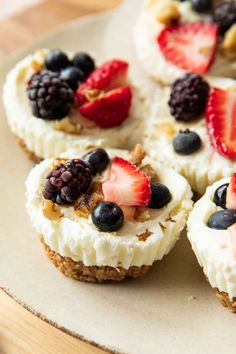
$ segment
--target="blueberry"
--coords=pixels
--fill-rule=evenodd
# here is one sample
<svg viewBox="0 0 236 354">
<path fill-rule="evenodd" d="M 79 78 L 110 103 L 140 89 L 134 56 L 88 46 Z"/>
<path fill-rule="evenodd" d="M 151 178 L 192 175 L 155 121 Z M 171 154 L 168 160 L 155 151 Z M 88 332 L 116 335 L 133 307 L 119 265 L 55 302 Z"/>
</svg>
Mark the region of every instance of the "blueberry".
<svg viewBox="0 0 236 354">
<path fill-rule="evenodd" d="M 226 209 L 225 210 L 221 210 L 216 212 L 212 214 L 208 221 L 207 226 L 213 229 L 221 230 L 225 230 L 226 229 L 235 223 L 236 223 L 236 210 Z"/>
<path fill-rule="evenodd" d="M 124 221 L 124 216 L 123 212 L 120 207 L 116 204 L 112 202 L 99 202 L 93 210 L 91 216 L 92 216 L 92 220 L 96 227 L 101 231 L 110 232 L 118 230 L 123 225 Z"/>
<path fill-rule="evenodd" d="M 173 144 L 174 150 L 178 153 L 183 155 L 187 155 L 191 154 L 195 152 L 200 149 L 201 144 L 201 140 L 199 136 L 196 132 L 190 131 L 189 129 L 185 129 L 187 130 L 181 131 L 173 138 Z"/>
<path fill-rule="evenodd" d="M 94 175 L 99 172 L 101 172 L 106 168 L 110 161 L 110 159 L 107 153 L 104 149 L 100 148 L 98 148 L 96 149 L 91 151 L 84 155 L 83 158 L 85 161 L 89 162 L 92 167 L 93 171 L 93 175 Z"/>
<path fill-rule="evenodd" d="M 204 13 L 209 11 L 212 7 L 212 0 L 191 0 L 192 6 L 195 11 L 200 13 Z"/>
<path fill-rule="evenodd" d="M 213 200 L 216 205 L 222 207 L 224 209 L 226 209 L 226 196 L 227 188 L 229 184 L 230 183 L 226 183 L 217 188 L 214 194 Z"/>
<path fill-rule="evenodd" d="M 86 77 L 95 69 L 95 64 L 93 59 L 86 53 L 82 52 L 79 52 L 74 56 L 73 61 L 73 65 L 74 65 L 80 69 L 84 74 L 85 78 Z"/>
<path fill-rule="evenodd" d="M 82 82 L 84 78 L 83 72 L 79 69 L 76 67 L 71 66 L 62 70 L 60 76 L 63 80 L 67 82 L 67 83 L 71 88 L 71 89 L 75 91 L 78 87 L 78 82 Z"/>
<path fill-rule="evenodd" d="M 45 64 L 47 69 L 53 71 L 59 71 L 69 65 L 69 60 L 66 54 L 60 50 L 58 49 L 52 49 L 54 50 L 50 50 L 46 55 L 45 60 Z"/>
<path fill-rule="evenodd" d="M 155 183 L 151 183 L 151 198 L 148 207 L 150 208 L 157 209 L 161 208 L 170 202 L 171 198 L 171 194 L 168 188 L 163 184 L 154 182 Z"/>
</svg>

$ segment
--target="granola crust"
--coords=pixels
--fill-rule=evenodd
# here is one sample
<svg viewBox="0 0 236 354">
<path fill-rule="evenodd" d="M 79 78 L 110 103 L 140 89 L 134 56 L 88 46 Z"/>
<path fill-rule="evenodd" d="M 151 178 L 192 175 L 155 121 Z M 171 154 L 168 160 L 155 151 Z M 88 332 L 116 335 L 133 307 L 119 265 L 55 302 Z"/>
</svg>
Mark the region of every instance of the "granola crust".
<svg viewBox="0 0 236 354">
<path fill-rule="evenodd" d="M 217 297 L 223 306 L 228 307 L 231 312 L 236 313 L 236 300 L 235 296 L 231 301 L 228 294 L 229 293 L 219 291 L 219 289 L 218 288 L 214 288 L 215 293 Z"/>
<path fill-rule="evenodd" d="M 27 155 L 29 159 L 35 162 L 36 163 L 40 163 L 43 159 L 39 157 L 27 148 L 25 143 L 23 139 L 16 136 L 16 138 L 20 147 L 23 148 L 23 149 Z"/>
<path fill-rule="evenodd" d="M 77 280 L 89 282 L 98 282 L 100 283 L 106 281 L 120 281 L 127 277 L 137 278 L 143 275 L 147 272 L 150 267 L 144 265 L 140 267 L 134 266 L 130 267 L 128 270 L 118 266 L 116 268 L 108 266 L 85 266 L 81 261 L 77 262 L 68 257 L 64 257 L 52 250 L 49 246 L 45 244 L 43 236 L 41 236 L 40 239 L 44 247 L 45 252 L 54 265 L 63 273 L 67 276 L 73 278 Z"/>
</svg>

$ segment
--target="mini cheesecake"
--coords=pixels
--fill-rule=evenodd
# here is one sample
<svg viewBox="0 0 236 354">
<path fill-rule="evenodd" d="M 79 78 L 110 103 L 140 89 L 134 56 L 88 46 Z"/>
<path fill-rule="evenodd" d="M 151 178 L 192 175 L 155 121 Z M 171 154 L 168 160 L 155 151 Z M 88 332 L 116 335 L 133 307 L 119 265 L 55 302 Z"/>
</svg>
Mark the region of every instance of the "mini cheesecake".
<svg viewBox="0 0 236 354">
<path fill-rule="evenodd" d="M 172 249 L 185 225 L 189 213 L 192 207 L 192 193 L 187 180 L 173 170 L 165 168 L 145 155 L 145 151 L 141 145 L 136 145 L 131 152 L 125 150 L 96 148 L 80 158 L 77 151 L 70 151 L 55 159 L 46 159 L 35 167 L 30 173 L 26 182 L 26 207 L 32 223 L 41 239 L 47 254 L 56 267 L 66 275 L 78 280 L 93 282 L 102 282 L 108 280 L 119 281 L 127 277 L 137 278 L 145 273 L 155 261 L 160 260 Z"/>
<path fill-rule="evenodd" d="M 236 56 L 236 6 L 234 1 L 225 1 L 219 4 L 215 4 L 211 10 L 211 1 L 208 1 L 210 8 L 199 8 L 202 6 L 207 5 L 207 1 L 203 2 L 199 0 L 193 2 L 189 1 L 155 0 L 147 0 L 135 26 L 134 37 L 138 59 L 149 76 L 167 86 L 180 77 L 186 72 L 195 72 L 203 75 L 222 76 L 232 78 L 236 78 L 236 64 L 235 60 Z"/>
<path fill-rule="evenodd" d="M 200 200 L 195 205 L 189 217 L 187 225 L 188 229 L 188 237 L 200 265 L 207 279 L 214 290 L 217 296 L 223 305 L 228 307 L 231 311 L 236 312 L 236 174 L 233 174 L 232 178 L 228 177 L 220 180 L 208 187 L 206 192 Z"/>
<path fill-rule="evenodd" d="M 21 146 L 25 148 L 31 158 L 37 161 L 46 158 L 55 157 L 67 150 L 72 148 L 87 150 L 100 146 L 122 147 L 139 141 L 141 132 L 142 100 L 137 90 L 129 81 L 127 77 L 129 63 L 118 59 L 111 60 L 96 68 L 93 60 L 89 55 L 80 52 L 76 54 L 65 53 L 60 50 L 46 50 L 39 50 L 23 59 L 11 70 L 7 76 L 3 91 L 3 98 L 5 110 L 10 128 L 17 138 Z"/>
<path fill-rule="evenodd" d="M 183 175 L 187 178 L 193 190 L 199 194 L 203 194 L 207 186 L 224 177 L 230 176 L 236 169 L 236 132 L 235 127 L 236 83 L 233 79 L 217 78 L 212 78 L 207 81 L 197 74 L 189 73 L 174 82 L 170 88 L 158 88 L 155 93 L 154 97 L 150 97 L 147 102 L 144 135 L 144 146 L 150 156 L 167 166 L 173 168 Z"/>
</svg>

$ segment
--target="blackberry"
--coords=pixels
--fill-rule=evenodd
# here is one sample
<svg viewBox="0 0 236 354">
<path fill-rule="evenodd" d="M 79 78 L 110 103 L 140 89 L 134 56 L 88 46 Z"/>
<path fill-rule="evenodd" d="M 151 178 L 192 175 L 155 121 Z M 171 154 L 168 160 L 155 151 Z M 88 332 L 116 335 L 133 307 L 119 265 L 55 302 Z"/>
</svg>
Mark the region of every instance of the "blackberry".
<svg viewBox="0 0 236 354">
<path fill-rule="evenodd" d="M 197 74 L 193 73 L 187 73 L 181 78 L 177 80 L 172 84 L 170 98 L 168 102 L 170 109 L 172 115 L 178 120 L 187 122 L 197 118 L 204 112 L 206 104 L 209 91 L 209 86 L 207 82 L 203 80 L 201 76 Z"/>
<path fill-rule="evenodd" d="M 65 117 L 70 111 L 74 102 L 74 96 L 72 90 L 66 82 L 59 77 L 59 73 L 55 73 L 47 70 L 41 72 L 33 74 L 29 82 L 29 85 L 27 89 L 28 95 L 31 105 L 34 116 L 47 120 L 59 120 Z"/>
<path fill-rule="evenodd" d="M 70 204 L 74 203 L 83 192 L 90 186 L 92 179 L 92 169 L 89 163 L 80 159 L 71 159 L 73 160 L 68 160 L 65 164 L 61 164 L 55 167 L 46 177 L 43 193 L 44 198 L 52 201 L 58 204 Z"/>
<path fill-rule="evenodd" d="M 236 23 L 236 2 L 234 1 L 226 1 L 218 3 L 214 6 L 213 13 L 212 18 L 213 16 L 213 22 L 215 22 L 219 27 L 220 34 L 224 34 L 232 25 Z"/>
</svg>

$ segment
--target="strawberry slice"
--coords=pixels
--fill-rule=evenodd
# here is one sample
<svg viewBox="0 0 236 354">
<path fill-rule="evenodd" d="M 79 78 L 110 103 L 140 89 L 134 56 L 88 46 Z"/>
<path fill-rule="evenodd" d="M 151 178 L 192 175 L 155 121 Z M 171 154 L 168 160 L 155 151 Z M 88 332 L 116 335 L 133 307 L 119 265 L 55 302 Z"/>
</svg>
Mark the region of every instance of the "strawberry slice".
<svg viewBox="0 0 236 354">
<path fill-rule="evenodd" d="M 236 223 L 232 225 L 227 229 L 230 234 L 231 244 L 234 258 L 236 259 Z"/>
<path fill-rule="evenodd" d="M 131 105 L 132 95 L 131 89 L 127 85 L 127 87 L 118 88 L 110 91 L 90 102 L 83 104 L 79 109 L 80 114 L 88 119 L 93 121 L 99 126 L 103 128 L 107 128 L 116 126 L 120 124 L 128 117 L 129 111 Z"/>
<path fill-rule="evenodd" d="M 124 219 L 127 221 L 134 221 L 135 211 L 136 213 L 136 207 L 134 206 L 128 206 L 120 205 L 120 207 L 122 210 L 124 215 Z"/>
<path fill-rule="evenodd" d="M 188 22 L 190 23 L 175 24 L 164 28 L 158 36 L 157 41 L 163 54 L 168 61 L 187 71 L 191 71 L 197 73 L 204 73 L 208 71 L 213 61 L 216 50 L 218 31 L 218 27 L 216 24 L 203 22 Z"/>
<path fill-rule="evenodd" d="M 222 155 L 229 158 L 236 158 L 236 91 L 232 90 L 224 90 L 217 88 L 213 88 L 208 97 L 208 101 L 206 107 L 206 120 L 208 131 L 212 146 Z"/>
<path fill-rule="evenodd" d="M 227 189 L 226 194 L 226 208 L 229 209 L 235 209 L 236 211 L 236 173 L 234 173 L 231 178 L 230 183 Z"/>
<path fill-rule="evenodd" d="M 120 86 L 126 86 L 127 82 L 128 63 L 124 61 L 115 59 L 117 60 L 111 60 L 107 62 L 103 65 L 92 72 L 84 83 L 81 84 L 75 94 L 78 105 L 80 105 L 87 101 L 86 94 L 90 90 L 108 91 Z"/>
<path fill-rule="evenodd" d="M 150 179 L 139 169 L 134 165 L 128 161 L 120 157 L 116 157 L 112 162 L 110 170 L 109 180 L 103 183 L 103 191 L 106 201 L 111 201 L 121 206 L 148 206 L 151 196 Z"/>
</svg>

